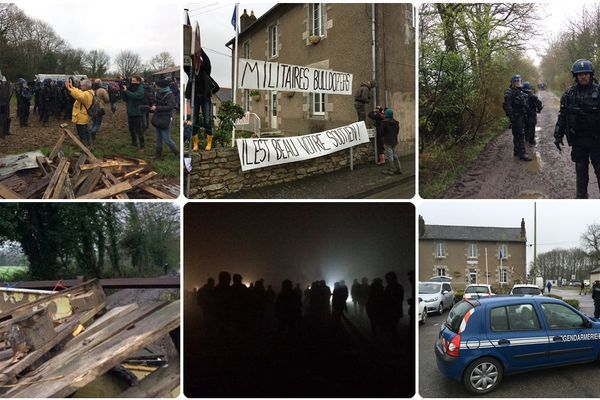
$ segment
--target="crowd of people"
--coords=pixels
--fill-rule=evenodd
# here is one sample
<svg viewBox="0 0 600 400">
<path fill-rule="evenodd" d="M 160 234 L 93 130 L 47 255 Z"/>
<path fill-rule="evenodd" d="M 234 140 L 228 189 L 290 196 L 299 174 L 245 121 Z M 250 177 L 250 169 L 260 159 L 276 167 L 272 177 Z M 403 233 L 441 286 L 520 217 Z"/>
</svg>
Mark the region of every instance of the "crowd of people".
<svg viewBox="0 0 600 400">
<path fill-rule="evenodd" d="M 326 322 L 338 326 L 349 311 L 347 307 L 349 296 L 354 304 L 354 316 L 364 317 L 365 311 L 370 323 L 372 336 L 384 335 L 390 337 L 396 336 L 400 320 L 403 316 L 404 289 L 398 282 L 396 274 L 392 272 L 385 274 L 385 280 L 376 277 L 370 284 L 365 276 L 360 283 L 355 279 L 350 291 L 343 280 L 334 283 L 333 289 L 323 280 L 315 281 L 303 290 L 298 282 L 295 286 L 291 280 L 283 280 L 278 294 L 270 285 L 266 285 L 262 279 L 252 283 L 248 286 L 243 283 L 241 275 L 223 271 L 219 275 L 217 283 L 214 278 L 209 278 L 205 284 L 195 292 L 196 300 L 202 312 L 203 321 L 207 330 L 219 336 L 235 332 L 247 332 L 262 328 L 265 324 L 268 311 L 274 312 L 277 322 L 277 331 L 279 335 L 296 335 L 303 320 L 312 323 Z"/>
<path fill-rule="evenodd" d="M 55 80 L 46 78 L 31 85 L 22 77 L 17 80 L 14 90 L 17 101 L 17 113 L 20 127 L 29 127 L 30 112 L 33 103 L 33 113 L 37 113 L 41 126 L 48 126 L 51 118 L 56 121 L 70 121 L 75 125 L 79 138 L 87 146 L 92 148 L 102 124 L 103 117 L 109 109 L 113 114 L 117 111 L 116 103 L 121 100 L 126 103 L 128 126 L 132 146 L 143 149 L 145 145 L 145 133 L 150 124 L 154 127 L 156 140 L 155 158 L 161 159 L 163 144 L 167 145 L 176 157 L 179 153 L 177 147 L 171 137 L 171 133 L 174 113 L 179 107 L 179 90 L 177 82 L 166 79 L 161 79 L 154 82 L 144 82 L 143 78 L 137 75 L 127 79 L 118 78 L 106 81 L 72 77 L 65 80 Z"/>
</svg>

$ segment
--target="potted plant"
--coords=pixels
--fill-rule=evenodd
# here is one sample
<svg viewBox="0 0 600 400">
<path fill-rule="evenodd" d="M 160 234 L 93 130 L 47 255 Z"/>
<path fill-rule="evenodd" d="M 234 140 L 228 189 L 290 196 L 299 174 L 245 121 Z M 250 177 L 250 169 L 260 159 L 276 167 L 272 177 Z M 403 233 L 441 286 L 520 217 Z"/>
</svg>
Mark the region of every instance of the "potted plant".
<svg viewBox="0 0 600 400">
<path fill-rule="evenodd" d="M 319 35 L 313 35 L 309 36 L 309 42 L 314 45 L 320 42 L 321 38 L 321 36 Z"/>
<path fill-rule="evenodd" d="M 250 95 L 254 101 L 259 102 L 261 98 L 260 93 L 258 90 L 252 90 L 250 93 Z"/>
</svg>

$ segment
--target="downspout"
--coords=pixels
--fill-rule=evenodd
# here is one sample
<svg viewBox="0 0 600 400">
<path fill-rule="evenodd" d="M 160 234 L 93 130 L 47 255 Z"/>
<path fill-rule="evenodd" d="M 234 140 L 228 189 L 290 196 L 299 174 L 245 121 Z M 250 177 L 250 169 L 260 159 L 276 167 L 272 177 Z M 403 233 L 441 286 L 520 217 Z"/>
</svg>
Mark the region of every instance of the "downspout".
<svg viewBox="0 0 600 400">
<path fill-rule="evenodd" d="M 367 111 L 373 110 L 377 104 L 377 87 L 376 60 L 376 31 L 375 8 L 375 3 L 371 3 L 371 17 L 372 39 L 372 46 L 371 50 L 372 54 L 372 71 L 371 78 L 372 82 L 375 82 L 376 86 L 372 88 L 371 87 L 372 95 L 371 97 L 374 104 L 371 104 L 371 109 Z M 374 144 L 374 162 L 377 163 L 378 162 L 377 139 L 377 135 L 375 135 Z"/>
</svg>

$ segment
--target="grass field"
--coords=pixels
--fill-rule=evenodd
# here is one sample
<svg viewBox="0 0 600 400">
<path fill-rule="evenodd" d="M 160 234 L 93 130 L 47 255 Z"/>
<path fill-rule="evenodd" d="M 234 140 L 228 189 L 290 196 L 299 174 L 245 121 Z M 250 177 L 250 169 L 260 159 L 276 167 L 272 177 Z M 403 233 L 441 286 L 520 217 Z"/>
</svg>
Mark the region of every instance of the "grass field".
<svg viewBox="0 0 600 400">
<path fill-rule="evenodd" d="M 23 266 L 0 266 L 0 280 L 5 281 L 11 281 L 16 277 L 21 276 L 27 273 L 29 267 Z"/>
</svg>

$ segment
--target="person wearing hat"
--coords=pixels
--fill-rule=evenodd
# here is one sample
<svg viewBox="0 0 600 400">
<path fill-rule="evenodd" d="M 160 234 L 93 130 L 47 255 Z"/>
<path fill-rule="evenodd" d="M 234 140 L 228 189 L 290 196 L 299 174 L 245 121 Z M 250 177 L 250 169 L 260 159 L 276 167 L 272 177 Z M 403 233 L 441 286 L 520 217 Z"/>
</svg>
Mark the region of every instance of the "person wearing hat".
<svg viewBox="0 0 600 400">
<path fill-rule="evenodd" d="M 562 138 L 566 136 L 567 142 L 571 149 L 571 160 L 575 163 L 576 181 L 576 198 L 588 198 L 589 168 L 590 161 L 597 178 L 597 183 L 600 188 L 600 85 L 594 81 L 594 67 L 591 61 L 579 58 L 573 65 L 571 71 L 575 83 L 561 96 L 559 113 L 554 133 L 554 144 L 560 152 L 564 143 Z"/>
<path fill-rule="evenodd" d="M 525 143 L 525 117 L 528 110 L 527 99 L 527 95 L 522 88 L 522 80 L 520 74 L 512 75 L 510 87 L 505 90 L 503 108 L 510 121 L 512 127 L 513 143 L 513 155 L 523 161 L 532 161 L 526 152 Z"/>
<path fill-rule="evenodd" d="M 383 137 L 384 151 L 390 167 L 382 172 L 387 175 L 402 174 L 401 169 L 401 164 L 397 154 L 396 153 L 396 149 L 398 142 L 399 122 L 393 118 L 393 111 L 389 108 L 384 111 L 385 119 L 381 122 Z"/>
<path fill-rule="evenodd" d="M 361 83 L 359 88 L 354 92 L 354 98 L 355 102 L 354 104 L 357 114 L 358 121 L 366 121 L 366 112 L 365 108 L 371 101 L 370 93 L 371 89 L 374 85 L 372 81 L 367 81 Z"/>
<path fill-rule="evenodd" d="M 30 108 L 32 93 L 27 84 L 27 81 L 23 78 L 18 78 L 16 87 L 17 109 L 17 114 L 19 118 L 20 127 L 28 127 L 28 120 L 30 113 Z"/>
<path fill-rule="evenodd" d="M 155 127 L 156 136 L 155 159 L 160 159 L 162 155 L 162 151 L 163 143 L 166 144 L 175 156 L 179 157 L 179 152 L 171 137 L 172 124 L 173 120 L 173 114 L 178 104 L 178 100 L 171 90 L 169 86 L 171 82 L 167 79 L 161 79 L 156 84 L 158 88 L 155 94 L 154 104 L 149 110 L 154 113 L 151 120 L 151 124 Z"/>
</svg>

